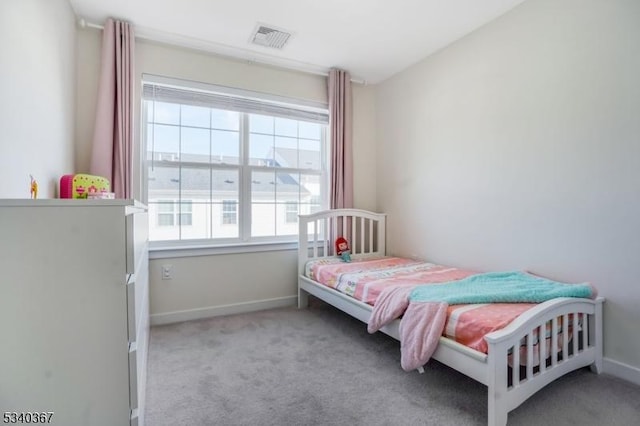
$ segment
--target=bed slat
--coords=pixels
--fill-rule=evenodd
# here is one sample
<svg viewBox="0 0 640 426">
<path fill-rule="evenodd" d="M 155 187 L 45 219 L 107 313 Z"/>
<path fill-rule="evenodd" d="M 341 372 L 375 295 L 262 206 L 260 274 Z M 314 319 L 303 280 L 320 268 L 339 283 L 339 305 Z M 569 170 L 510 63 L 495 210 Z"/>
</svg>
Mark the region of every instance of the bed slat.
<svg viewBox="0 0 640 426">
<path fill-rule="evenodd" d="M 520 384 L 520 347 L 515 345 L 512 349 L 513 358 L 512 373 L 512 385 L 517 388 Z"/>
<path fill-rule="evenodd" d="M 547 348 L 546 333 L 546 329 L 548 322 L 544 322 L 540 327 L 538 336 L 539 340 L 540 356 L 539 355 L 540 361 L 540 373 L 544 373 L 546 369 L 546 358 Z"/>
<path fill-rule="evenodd" d="M 356 252 L 356 218 L 354 217 L 355 218 L 351 218 L 351 228 L 350 241 L 352 241 L 352 245 L 351 249 L 353 254 L 357 253 Z"/>
<path fill-rule="evenodd" d="M 583 330 L 582 334 L 583 338 L 583 350 L 584 350 L 588 349 L 593 343 L 589 341 L 591 336 L 590 331 L 589 320 L 591 316 L 592 315 L 585 315 L 585 317 L 583 321 Z"/>
<path fill-rule="evenodd" d="M 365 220 L 364 218 L 360 218 L 360 253 L 364 253 L 365 251 Z"/>
<path fill-rule="evenodd" d="M 573 349 L 573 355 L 574 357 L 578 355 L 579 349 L 579 314 L 576 312 L 574 312 L 573 317 L 572 333 Z"/>
<path fill-rule="evenodd" d="M 326 257 L 329 255 L 328 248 L 328 238 L 330 234 L 329 222 L 329 218 L 324 218 L 326 219 L 323 219 L 324 230 L 323 243 L 323 252 L 322 257 Z"/>
<path fill-rule="evenodd" d="M 527 365 L 526 376 L 526 380 L 531 380 L 533 376 L 533 367 L 534 363 L 533 354 L 533 330 L 528 333 L 527 338 L 527 360 L 526 367 Z"/>
<path fill-rule="evenodd" d="M 569 327 L 569 323 L 568 314 L 563 315 L 563 322 L 562 320 L 563 328 L 562 339 L 563 343 L 562 358 L 565 362 L 568 357 L 568 345 Z"/>
<path fill-rule="evenodd" d="M 558 353 L 558 346 L 557 342 L 558 336 L 558 324 L 557 317 L 552 318 L 551 341 L 551 346 L 552 348 L 551 353 L 552 367 L 555 367 L 557 363 Z"/>
</svg>

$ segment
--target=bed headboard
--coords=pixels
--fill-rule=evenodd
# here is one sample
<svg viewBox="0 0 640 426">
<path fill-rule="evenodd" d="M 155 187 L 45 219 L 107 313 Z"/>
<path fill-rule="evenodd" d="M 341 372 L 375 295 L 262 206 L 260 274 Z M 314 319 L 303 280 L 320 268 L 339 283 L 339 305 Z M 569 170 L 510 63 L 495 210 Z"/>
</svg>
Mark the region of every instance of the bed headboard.
<svg viewBox="0 0 640 426">
<path fill-rule="evenodd" d="M 343 236 L 348 240 L 352 254 L 367 254 L 386 255 L 385 229 L 386 214 L 372 212 L 356 209 L 336 209 L 317 212 L 312 214 L 299 216 L 299 240 L 298 259 L 299 273 L 302 273 L 307 260 L 335 255 L 334 241 L 339 236 Z"/>
</svg>

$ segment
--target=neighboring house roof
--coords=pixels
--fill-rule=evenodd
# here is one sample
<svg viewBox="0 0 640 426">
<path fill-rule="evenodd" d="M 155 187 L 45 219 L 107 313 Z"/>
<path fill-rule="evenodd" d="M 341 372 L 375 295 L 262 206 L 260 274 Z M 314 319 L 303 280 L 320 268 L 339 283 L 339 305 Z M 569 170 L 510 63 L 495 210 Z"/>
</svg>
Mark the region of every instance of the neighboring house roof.
<svg viewBox="0 0 640 426">
<path fill-rule="evenodd" d="M 211 189 L 216 192 L 238 191 L 239 184 L 237 171 L 232 170 L 216 169 L 212 175 L 212 181 L 210 186 L 210 175 L 208 169 L 186 168 L 180 169 L 175 165 L 168 162 L 156 162 L 153 168 L 149 168 L 148 179 L 148 190 L 153 191 L 165 191 L 178 190 L 180 182 L 182 187 L 190 191 L 200 191 L 207 192 Z M 299 184 L 293 176 L 283 173 L 278 173 L 277 168 L 274 179 L 266 180 L 253 180 L 252 185 L 252 191 L 260 193 L 273 193 L 276 187 L 279 194 L 299 194 L 303 196 L 312 194 L 304 186 Z"/>
<path fill-rule="evenodd" d="M 302 169 L 320 170 L 322 168 L 321 157 L 318 151 L 306 150 L 301 150 L 290 148 L 276 148 L 270 152 L 275 153 L 274 158 L 277 165 L 284 167 L 296 167 Z"/>
</svg>

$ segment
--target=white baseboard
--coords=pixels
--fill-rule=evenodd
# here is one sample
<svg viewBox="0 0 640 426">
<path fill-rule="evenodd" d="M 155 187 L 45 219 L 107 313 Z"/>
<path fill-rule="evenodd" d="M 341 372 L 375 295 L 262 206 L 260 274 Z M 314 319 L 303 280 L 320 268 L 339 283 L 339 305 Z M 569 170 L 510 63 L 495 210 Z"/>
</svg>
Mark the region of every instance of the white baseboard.
<svg viewBox="0 0 640 426">
<path fill-rule="evenodd" d="M 607 374 L 611 375 L 638 385 L 640 385 L 640 368 L 635 367 L 613 360 L 609 358 L 603 358 L 603 372 Z"/>
<path fill-rule="evenodd" d="M 217 316 L 237 314 L 284 307 L 297 305 L 297 296 L 289 296 L 285 297 L 240 303 L 235 304 L 216 306 L 195 309 L 154 314 L 150 314 L 150 325 L 159 325 L 175 323 L 192 320 L 208 318 Z"/>
</svg>

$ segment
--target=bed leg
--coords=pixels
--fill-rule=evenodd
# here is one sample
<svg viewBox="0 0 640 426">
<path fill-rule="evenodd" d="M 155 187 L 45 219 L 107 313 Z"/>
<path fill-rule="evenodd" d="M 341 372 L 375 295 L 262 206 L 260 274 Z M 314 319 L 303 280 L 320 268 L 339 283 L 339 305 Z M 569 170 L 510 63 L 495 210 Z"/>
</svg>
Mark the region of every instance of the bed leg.
<svg viewBox="0 0 640 426">
<path fill-rule="evenodd" d="M 298 291 L 298 309 L 307 308 L 309 304 L 309 294 L 305 291 L 299 288 Z"/>
<path fill-rule="evenodd" d="M 504 409 L 500 409 L 497 405 L 495 401 L 489 396 L 488 413 L 488 426 L 507 426 L 508 413 Z"/>
<path fill-rule="evenodd" d="M 590 370 L 599 375 L 603 369 L 603 325 L 602 321 L 603 307 L 603 300 L 598 298 L 596 305 L 596 311 L 594 316 L 589 315 L 587 321 L 589 321 L 589 334 L 588 338 L 590 342 L 593 342 L 596 350 L 596 354 L 594 363 L 590 365 Z"/>
</svg>

